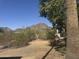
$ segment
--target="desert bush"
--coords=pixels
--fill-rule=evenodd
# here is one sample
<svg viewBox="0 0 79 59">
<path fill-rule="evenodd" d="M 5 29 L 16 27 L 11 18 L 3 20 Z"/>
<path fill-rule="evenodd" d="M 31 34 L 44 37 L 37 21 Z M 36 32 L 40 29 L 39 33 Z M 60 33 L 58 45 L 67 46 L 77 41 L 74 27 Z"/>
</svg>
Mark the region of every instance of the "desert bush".
<svg viewBox="0 0 79 59">
<path fill-rule="evenodd" d="M 55 47 L 55 49 L 63 54 L 65 54 L 66 50 L 66 38 L 62 39 L 62 40 L 58 38 L 58 40 L 56 40 L 56 34 L 55 36 L 56 30 L 57 29 L 51 29 L 49 32 L 48 30 L 47 37 L 50 43 L 50 46 Z"/>
<path fill-rule="evenodd" d="M 52 29 L 48 31 L 47 34 L 47 39 L 51 40 L 55 39 L 55 35 L 56 31 L 55 29 Z"/>
<path fill-rule="evenodd" d="M 35 40 L 35 34 L 30 30 L 23 30 L 23 31 L 18 33 L 14 33 L 14 39 L 15 41 L 13 45 L 16 47 L 19 47 L 28 45 L 30 41 Z"/>
<path fill-rule="evenodd" d="M 6 32 L 2 31 L 4 32 L 0 32 L 0 44 L 4 45 L 8 43 L 12 40 L 13 40 L 12 35 L 13 32 L 9 31 L 4 31 Z"/>
<path fill-rule="evenodd" d="M 50 46 L 53 46 L 54 43 L 53 43 L 55 39 L 55 35 L 56 31 L 55 29 L 52 29 L 48 31 L 47 34 L 47 39 L 49 40 L 50 44 Z"/>
</svg>

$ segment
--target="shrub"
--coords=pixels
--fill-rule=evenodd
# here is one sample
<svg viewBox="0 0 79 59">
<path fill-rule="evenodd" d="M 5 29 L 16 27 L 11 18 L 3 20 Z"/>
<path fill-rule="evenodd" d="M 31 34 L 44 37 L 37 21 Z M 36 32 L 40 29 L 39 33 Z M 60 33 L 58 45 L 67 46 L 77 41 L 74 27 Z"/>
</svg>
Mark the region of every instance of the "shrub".
<svg viewBox="0 0 79 59">
<path fill-rule="evenodd" d="M 14 33 L 14 39 L 15 41 L 13 45 L 17 47 L 25 46 L 29 44 L 30 41 L 35 40 L 35 34 L 30 30 L 25 30 L 23 31 L 18 33 Z"/>
</svg>

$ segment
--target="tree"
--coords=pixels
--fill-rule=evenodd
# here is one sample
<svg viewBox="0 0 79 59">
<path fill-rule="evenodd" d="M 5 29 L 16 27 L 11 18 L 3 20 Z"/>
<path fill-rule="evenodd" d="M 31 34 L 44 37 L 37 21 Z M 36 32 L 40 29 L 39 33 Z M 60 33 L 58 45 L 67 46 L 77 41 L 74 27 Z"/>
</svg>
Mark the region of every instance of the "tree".
<svg viewBox="0 0 79 59">
<path fill-rule="evenodd" d="M 50 21 L 54 27 L 57 28 L 59 31 L 60 32 L 65 30 L 66 33 L 66 12 L 65 12 L 66 11 L 66 7 L 65 7 L 65 0 L 40 0 L 40 14 L 42 17 L 45 17 L 48 18 L 49 21 Z M 79 0 L 77 0 L 77 3 L 78 5 L 77 6 L 78 8 L 77 9 L 78 10 L 78 14 L 79 14 Z M 79 15 L 78 16 L 79 17 Z M 64 29 L 64 30 L 63 30 Z"/>
<path fill-rule="evenodd" d="M 67 12 L 67 54 L 66 59 L 79 59 L 79 35 L 78 22 L 77 8 L 77 5 L 76 0 L 66 0 Z"/>
<path fill-rule="evenodd" d="M 61 29 L 66 28 L 66 24 L 67 26 L 67 59 L 79 59 L 79 55 L 78 57 L 79 53 L 79 33 L 78 29 L 79 31 L 78 26 L 78 21 L 77 12 L 77 8 L 76 4 L 77 6 L 76 0 L 65 0 L 67 1 L 61 0 L 41 0 L 40 4 L 41 4 L 40 8 L 41 7 L 40 9 L 41 13 L 40 11 L 41 16 L 48 18 L 48 19 L 51 23 L 56 22 L 54 24 L 58 26 L 55 26 L 56 28 L 60 30 L 60 34 L 62 30 L 63 32 L 63 30 Z M 65 9 L 66 6 L 67 5 L 67 24 L 66 22 L 66 15 L 65 11 L 66 7 Z M 78 7 L 79 9 L 79 4 Z M 65 4 L 66 1 L 66 5 Z M 66 34 L 66 31 L 65 32 Z"/>
<path fill-rule="evenodd" d="M 58 29 L 58 30 L 61 35 L 62 36 L 66 37 L 65 33 L 66 35 L 66 15 L 65 11 L 66 7 L 65 9 L 65 3 L 64 5 L 65 1 L 63 0 L 40 0 L 40 14 L 42 17 L 46 17 L 52 24 L 54 28 L 52 29 L 56 28 L 54 29 Z M 64 40 L 65 42 L 67 41 L 65 40 Z"/>
<path fill-rule="evenodd" d="M 63 29 L 64 27 L 64 30 L 66 26 L 65 25 L 65 13 L 64 0 L 41 0 L 40 3 L 40 15 L 43 17 L 49 18 L 48 19 L 52 24 L 53 26 L 59 30 L 60 33 Z"/>
<path fill-rule="evenodd" d="M 31 30 L 35 33 L 36 39 L 47 39 L 47 33 L 50 29 L 46 24 L 42 23 L 38 23 L 38 24 L 31 26 Z"/>
</svg>

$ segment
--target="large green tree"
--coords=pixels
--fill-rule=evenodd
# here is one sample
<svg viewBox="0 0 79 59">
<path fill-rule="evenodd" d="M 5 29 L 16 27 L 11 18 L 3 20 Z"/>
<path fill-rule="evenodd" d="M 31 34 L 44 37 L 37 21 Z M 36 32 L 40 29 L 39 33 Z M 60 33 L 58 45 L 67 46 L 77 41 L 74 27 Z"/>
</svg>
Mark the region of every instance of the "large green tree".
<svg viewBox="0 0 79 59">
<path fill-rule="evenodd" d="M 46 17 L 52 24 L 55 28 L 59 29 L 59 32 L 64 31 L 66 32 L 66 9 L 65 0 L 40 0 L 40 14 L 42 17 Z M 77 7 L 78 12 L 78 16 L 79 14 L 79 5 L 78 0 L 77 1 L 77 5 L 78 9 Z M 64 30 L 63 31 L 63 29 L 64 29 Z"/>
<path fill-rule="evenodd" d="M 40 0 L 40 15 L 43 17 L 45 17 L 52 23 L 53 27 L 59 30 L 59 34 L 60 32 L 64 37 L 67 36 L 63 34 L 66 34 L 66 16 L 64 15 L 66 15 L 65 11 L 66 7 L 65 9 L 65 3 L 64 5 L 65 1 L 63 0 Z M 65 42 L 67 41 L 65 40 L 64 40 Z M 60 46 L 62 45 L 60 44 L 59 44 Z M 65 46 L 65 45 L 64 44 L 64 46 Z"/>
<path fill-rule="evenodd" d="M 52 24 L 54 28 L 57 28 L 61 34 L 63 32 L 64 33 L 66 31 L 65 29 L 66 29 L 66 23 L 65 22 L 67 21 L 65 19 L 67 18 L 65 17 L 65 6 L 64 3 L 66 2 L 64 0 L 40 0 L 40 14 L 42 17 L 46 17 Z M 64 32 L 63 31 L 64 31 Z"/>
<path fill-rule="evenodd" d="M 54 21 L 56 26 L 57 23 L 57 27 L 61 28 L 60 29 L 58 30 L 62 31 L 63 30 L 59 30 L 62 28 L 64 28 L 66 27 L 67 24 L 67 55 L 67 59 L 79 59 L 79 50 L 78 52 L 79 48 L 79 32 L 78 23 L 78 19 L 77 15 L 78 17 L 77 13 L 78 15 L 77 11 L 78 10 L 79 10 L 79 9 L 78 9 L 77 9 L 77 5 L 76 0 L 64 0 L 66 1 L 62 0 L 41 0 L 40 5 L 40 12 L 41 16 L 48 18 L 49 21 L 53 23 Z M 66 19 L 66 14 L 67 16 L 67 20 Z M 67 9 L 64 8 L 67 7 Z M 64 27 L 64 23 L 65 25 L 65 27 Z M 66 20 L 67 22 L 66 24 Z M 78 6 L 79 8 L 79 5 Z"/>
</svg>

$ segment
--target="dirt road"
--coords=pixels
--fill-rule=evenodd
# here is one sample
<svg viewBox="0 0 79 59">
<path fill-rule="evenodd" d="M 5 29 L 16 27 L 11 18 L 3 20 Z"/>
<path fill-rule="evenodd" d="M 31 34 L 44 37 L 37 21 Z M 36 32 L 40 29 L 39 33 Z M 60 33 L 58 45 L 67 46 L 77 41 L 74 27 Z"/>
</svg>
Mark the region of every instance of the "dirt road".
<svg viewBox="0 0 79 59">
<path fill-rule="evenodd" d="M 4 51 L 0 53 L 0 57 L 5 57 L 18 56 L 22 56 L 22 59 L 41 59 L 51 47 L 47 45 L 49 45 L 49 42 L 44 40 L 36 40 L 34 41 L 33 41 L 29 43 L 31 45 L 28 46 L 16 49 L 10 49 L 4 50 Z M 51 51 L 49 55 L 48 55 L 46 59 L 54 59 L 52 58 L 57 59 L 58 56 L 58 59 L 60 58 L 63 59 L 65 57 L 61 56 L 60 55 L 57 51 L 55 54 L 57 55 L 53 55 L 53 54 L 55 51 L 53 48 L 52 53 Z"/>
</svg>

